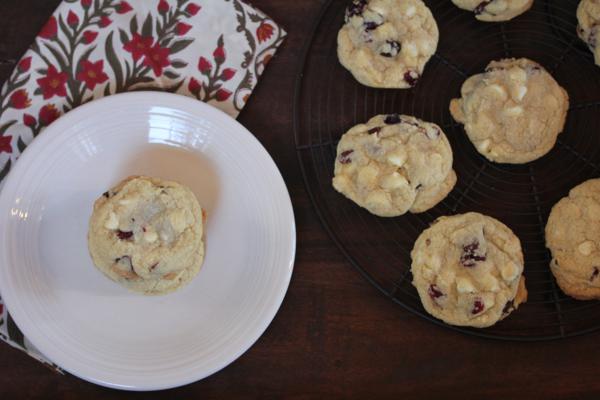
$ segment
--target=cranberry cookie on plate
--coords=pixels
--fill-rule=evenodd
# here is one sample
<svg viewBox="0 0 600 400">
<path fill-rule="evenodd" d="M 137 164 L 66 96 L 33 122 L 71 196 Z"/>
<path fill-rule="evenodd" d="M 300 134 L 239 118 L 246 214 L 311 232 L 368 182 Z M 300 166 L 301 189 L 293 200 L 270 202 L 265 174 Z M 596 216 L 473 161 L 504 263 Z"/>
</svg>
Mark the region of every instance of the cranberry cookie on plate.
<svg viewBox="0 0 600 400">
<path fill-rule="evenodd" d="M 204 212 L 190 189 L 178 183 L 142 176 L 126 179 L 105 193 L 95 202 L 88 235 L 88 247 L 95 266 L 111 279 L 134 291 L 146 294 L 162 294 L 174 291 L 190 281 L 199 271 L 204 258 Z"/>
</svg>

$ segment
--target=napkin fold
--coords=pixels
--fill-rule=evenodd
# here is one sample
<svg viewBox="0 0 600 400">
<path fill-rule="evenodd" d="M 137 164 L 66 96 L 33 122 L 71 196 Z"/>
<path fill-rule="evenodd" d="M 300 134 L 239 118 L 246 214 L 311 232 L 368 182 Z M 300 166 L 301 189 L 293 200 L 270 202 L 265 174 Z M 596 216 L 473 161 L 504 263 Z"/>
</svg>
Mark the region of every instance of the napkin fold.
<svg viewBox="0 0 600 400">
<path fill-rule="evenodd" d="M 21 152 L 47 126 L 61 115 L 82 104 L 111 94 L 135 90 L 162 90 L 193 97 L 217 107 L 235 118 L 244 106 L 267 64 L 287 33 L 264 13 L 241 0 L 64 0 L 55 11 L 2 87 L 0 94 L 0 186 Z M 0 297 L 0 339 L 60 371 L 58 367 L 44 357 L 23 335 L 10 316 Z"/>
</svg>

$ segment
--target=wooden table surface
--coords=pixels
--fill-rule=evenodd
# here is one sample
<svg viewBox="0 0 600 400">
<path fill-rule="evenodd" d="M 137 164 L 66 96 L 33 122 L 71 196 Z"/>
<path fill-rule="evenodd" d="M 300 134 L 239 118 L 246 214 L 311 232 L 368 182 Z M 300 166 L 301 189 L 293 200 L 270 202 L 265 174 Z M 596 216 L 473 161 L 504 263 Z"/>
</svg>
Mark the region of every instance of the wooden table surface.
<svg viewBox="0 0 600 400">
<path fill-rule="evenodd" d="M 474 338 L 439 327 L 409 313 L 386 299 L 351 267 L 328 237 L 316 216 L 304 188 L 294 149 L 292 130 L 292 96 L 296 71 L 301 61 L 301 50 L 323 0 L 253 0 L 254 4 L 285 26 L 289 33 L 288 39 L 271 63 L 239 119 L 265 146 L 279 167 L 287 183 L 295 210 L 298 238 L 296 262 L 292 281 L 282 306 L 269 328 L 253 347 L 230 366 L 202 381 L 168 391 L 145 394 L 134 394 L 103 388 L 71 376 L 59 376 L 25 354 L 0 343 L 0 399 L 34 398 L 95 399 L 124 398 L 131 395 L 140 398 L 273 398 L 370 398 L 391 397 L 402 399 L 416 398 L 511 399 L 567 399 L 600 398 L 600 333 L 560 341 L 533 343 L 513 343 Z M 0 5 L 0 79 L 4 80 L 60 0 L 1 0 Z"/>
</svg>

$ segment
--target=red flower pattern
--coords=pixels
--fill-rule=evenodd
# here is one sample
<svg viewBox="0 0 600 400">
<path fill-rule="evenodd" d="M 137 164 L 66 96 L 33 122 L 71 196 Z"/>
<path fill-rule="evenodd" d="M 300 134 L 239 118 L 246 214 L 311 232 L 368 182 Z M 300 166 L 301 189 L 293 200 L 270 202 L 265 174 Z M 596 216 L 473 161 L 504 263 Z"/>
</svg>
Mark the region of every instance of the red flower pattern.
<svg viewBox="0 0 600 400">
<path fill-rule="evenodd" d="M 231 68 L 228 68 L 224 69 L 221 75 L 221 79 L 224 81 L 227 81 L 233 78 L 236 72 L 236 70 Z"/>
<path fill-rule="evenodd" d="M 86 59 L 75 59 L 69 54 L 64 55 L 78 66 L 76 71 L 71 72 L 72 65 L 65 67 L 53 54 L 48 65 L 34 64 L 36 73 L 32 77 L 38 87 L 34 94 L 45 100 L 55 97 L 66 97 L 69 92 L 68 109 L 78 105 L 80 100 L 85 99 L 84 92 L 74 94 L 70 92 L 73 78 L 76 87 L 94 90 L 111 79 L 105 68 L 103 58 L 93 62 Z M 111 17 L 116 18 L 117 14 L 124 14 L 134 10 L 127 0 L 114 0 L 102 5 L 102 11 L 95 10 L 99 3 L 92 0 L 79 0 L 79 4 L 61 14 L 65 24 L 59 27 L 58 22 L 59 13 L 51 16 L 38 35 L 42 39 L 51 40 L 59 44 L 68 39 L 69 31 L 77 34 L 75 47 L 82 44 L 89 45 L 97 41 L 101 32 L 93 27 L 105 28 L 114 23 Z M 221 36 L 216 47 L 212 53 L 212 57 L 198 57 L 198 69 L 207 81 L 190 77 L 187 86 L 188 90 L 199 98 L 202 91 L 206 101 L 212 99 L 221 102 L 230 100 L 233 94 L 233 88 L 229 86 L 225 87 L 225 82 L 233 80 L 239 72 L 234 68 L 224 68 L 223 64 L 227 58 L 227 52 Z M 137 62 L 142 60 L 142 65 L 148 67 L 142 74 L 150 68 L 156 77 L 163 76 L 166 67 L 171 66 L 171 48 L 157 29 L 158 18 L 150 24 L 152 34 L 146 33 L 148 24 L 143 25 L 144 36 L 137 32 L 128 32 L 131 38 L 127 39 L 128 35 L 121 32 L 120 38 L 125 41 L 123 48 Z M 171 24 L 167 33 L 171 35 L 186 36 L 195 24 L 185 19 L 196 15 L 203 8 L 195 2 L 178 1 L 184 14 L 173 14 L 170 10 L 176 10 L 169 0 L 157 0 L 157 9 Z M 24 112 L 20 114 L 23 125 L 31 128 L 36 133 L 59 117 L 65 100 L 61 100 L 54 104 L 47 103 L 40 108 L 37 116 Z M 17 109 L 24 109 L 31 106 L 32 100 L 29 96 L 33 89 L 28 86 L 11 91 L 5 101 L 6 107 Z M 257 41 L 261 43 L 272 38 L 274 31 L 273 23 L 261 22 L 256 30 Z M 24 75 L 32 69 L 32 56 L 26 56 L 17 64 L 16 69 L 23 79 L 30 79 Z M 12 152 L 12 136 L 0 136 L 0 152 Z M 185 62 L 178 61 L 169 75 L 182 77 L 176 70 L 185 66 Z M 66 24 L 70 28 L 65 39 L 61 32 Z M 71 53 L 76 49 L 69 48 L 68 42 L 64 42 Z M 135 70 L 140 71 L 138 65 L 134 64 Z M 104 43 L 98 43 L 98 48 L 103 47 Z M 114 35 L 117 41 L 120 35 Z M 49 45 L 41 43 L 40 47 Z M 0 303 L 0 314 L 3 307 Z M 176 51 L 181 51 L 181 45 Z"/>
<path fill-rule="evenodd" d="M 157 43 L 149 49 L 145 55 L 143 62 L 143 65 L 148 66 L 152 68 L 154 73 L 157 77 L 162 75 L 163 69 L 171 64 L 169 59 L 170 49 L 162 47 Z"/>
<path fill-rule="evenodd" d="M 169 11 L 169 4 L 164 0 L 160 0 L 160 1 L 157 7 L 158 11 L 163 14 Z"/>
<path fill-rule="evenodd" d="M 271 24 L 264 22 L 262 22 L 257 29 L 256 34 L 259 41 L 259 43 L 261 43 L 271 38 L 272 35 L 274 30 L 273 26 Z"/>
<path fill-rule="evenodd" d="M 225 61 L 226 57 L 226 55 L 225 50 L 223 46 L 218 46 L 213 53 L 213 55 L 215 62 L 219 63 L 219 64 Z"/>
<path fill-rule="evenodd" d="M 32 57 L 30 56 L 28 57 L 26 57 L 21 60 L 18 65 L 17 68 L 20 73 L 24 73 L 28 71 L 30 69 L 31 65 L 31 61 Z"/>
<path fill-rule="evenodd" d="M 192 26 L 183 22 L 179 22 L 176 26 L 175 30 L 177 35 L 182 36 L 186 34 L 192 27 Z"/>
<path fill-rule="evenodd" d="M 31 101 L 26 90 L 24 89 L 19 89 L 11 94 L 9 101 L 9 106 L 16 109 L 23 109 L 28 107 L 31 105 Z"/>
<path fill-rule="evenodd" d="M 33 127 L 35 126 L 37 122 L 34 116 L 26 113 L 23 115 L 23 124 L 29 127 Z"/>
<path fill-rule="evenodd" d="M 79 19 L 77 15 L 72 11 L 69 11 L 67 18 L 67 24 L 72 27 L 77 26 L 79 23 Z"/>
<path fill-rule="evenodd" d="M 191 4 L 188 4 L 185 10 L 186 12 L 192 16 L 196 15 L 201 8 L 202 7 L 194 3 L 189 3 Z"/>
<path fill-rule="evenodd" d="M 216 100 L 221 102 L 226 100 L 231 96 L 232 92 L 226 89 L 222 88 L 216 91 Z"/>
<path fill-rule="evenodd" d="M 4 152 L 8 153 L 12 153 L 12 145 L 11 147 L 12 136 L 8 135 L 9 136 L 0 136 L 0 153 Z"/>
<path fill-rule="evenodd" d="M 192 77 L 189 82 L 188 85 L 188 90 L 192 93 L 197 96 L 199 93 L 202 87 L 202 85 L 199 81 Z"/>
<path fill-rule="evenodd" d="M 98 36 L 98 32 L 94 31 L 87 30 L 83 32 L 83 40 L 85 44 L 89 44 L 93 42 L 96 38 Z"/>
<path fill-rule="evenodd" d="M 85 82 L 86 87 L 93 90 L 97 84 L 101 84 L 109 79 L 107 74 L 103 70 L 103 59 L 93 63 L 87 60 L 82 60 L 80 66 L 81 64 L 81 69 L 77 76 L 77 80 Z"/>
<path fill-rule="evenodd" d="M 125 1 L 121 1 L 120 3 L 116 5 L 116 10 L 118 14 L 124 14 L 132 10 L 134 10 L 133 9 L 129 3 Z"/>
<path fill-rule="evenodd" d="M 103 15 L 98 23 L 101 28 L 104 28 L 108 26 L 112 23 L 112 21 L 107 15 Z"/>
<path fill-rule="evenodd" d="M 51 16 L 40 32 L 39 36 L 45 39 L 51 39 L 57 36 L 57 21 L 55 17 Z"/>
<path fill-rule="evenodd" d="M 54 121 L 60 116 L 60 112 L 57 109 L 54 104 L 46 104 L 40 109 L 38 118 L 42 126 L 46 126 Z"/>
<path fill-rule="evenodd" d="M 147 54 L 152 45 L 153 41 L 152 37 L 143 37 L 137 33 L 134 33 L 131 40 L 124 45 L 124 50 L 131 53 L 134 60 L 136 61 L 143 56 Z"/>
<path fill-rule="evenodd" d="M 67 94 L 65 85 L 69 75 L 65 72 L 58 72 L 54 66 L 50 65 L 48 69 L 45 77 L 37 79 L 37 82 L 43 94 L 43 98 L 46 100 L 54 96 L 65 97 Z"/>
<path fill-rule="evenodd" d="M 202 57 L 199 58 L 198 68 L 200 72 L 204 73 L 208 73 L 212 68 L 212 64 L 206 58 Z"/>
</svg>

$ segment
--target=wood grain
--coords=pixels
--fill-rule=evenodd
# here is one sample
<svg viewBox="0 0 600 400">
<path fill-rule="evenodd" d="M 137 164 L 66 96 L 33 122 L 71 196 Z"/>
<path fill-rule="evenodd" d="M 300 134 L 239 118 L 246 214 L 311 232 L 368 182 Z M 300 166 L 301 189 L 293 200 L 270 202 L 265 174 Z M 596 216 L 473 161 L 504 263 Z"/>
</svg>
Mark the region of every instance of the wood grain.
<svg viewBox="0 0 600 400">
<path fill-rule="evenodd" d="M 600 398 L 600 357 L 597 352 L 599 335 L 594 334 L 562 341 L 525 344 L 478 339 L 443 329 L 414 316 L 388 301 L 373 288 L 347 263 L 321 227 L 305 192 L 295 154 L 292 133 L 292 96 L 303 45 L 323 1 L 315 0 L 255 0 L 252 2 L 286 27 L 289 37 L 268 68 L 239 119 L 265 146 L 281 170 L 291 194 L 298 226 L 298 249 L 294 275 L 286 298 L 277 316 L 266 332 L 250 350 L 227 368 L 202 381 L 169 391 L 146 394 L 132 394 L 99 387 L 73 377 L 57 375 L 26 355 L 4 344 L 0 345 L 0 399 L 33 398 L 84 399 L 143 398 L 279 398 L 308 399 L 312 398 L 481 399 L 569 399 Z M 0 78 L 4 80 L 59 1 L 55 0 L 2 0 L 0 4 Z"/>
</svg>

